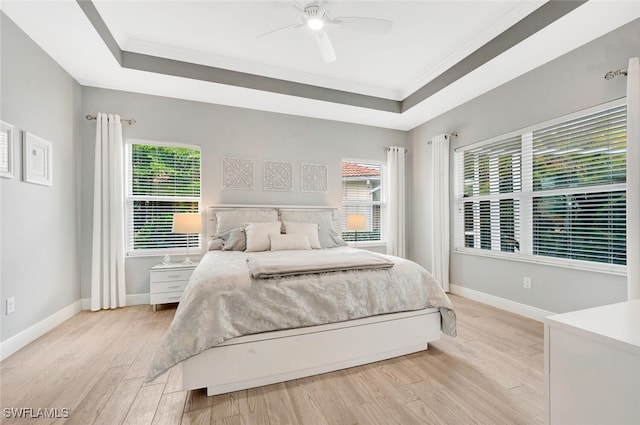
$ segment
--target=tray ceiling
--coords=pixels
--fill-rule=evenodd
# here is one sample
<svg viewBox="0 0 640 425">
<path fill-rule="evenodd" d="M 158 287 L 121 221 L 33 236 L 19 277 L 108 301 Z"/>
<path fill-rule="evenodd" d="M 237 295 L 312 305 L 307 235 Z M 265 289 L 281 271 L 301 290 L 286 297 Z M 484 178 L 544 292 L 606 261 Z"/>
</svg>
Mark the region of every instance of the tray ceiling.
<svg viewBox="0 0 640 425">
<path fill-rule="evenodd" d="M 639 3 L 627 2 L 457 1 L 337 1 L 326 3 L 332 16 L 358 16 L 391 20 L 394 26 L 387 34 L 365 33 L 341 27 L 325 27 L 336 54 L 336 62 L 325 63 L 320 55 L 312 32 L 307 28 L 292 29 L 258 37 L 267 31 L 300 22 L 300 13 L 290 1 L 99 1 L 1 2 L 1 9 L 82 85 L 116 89 L 263 110 L 407 130 L 631 21 L 640 17 Z"/>
</svg>

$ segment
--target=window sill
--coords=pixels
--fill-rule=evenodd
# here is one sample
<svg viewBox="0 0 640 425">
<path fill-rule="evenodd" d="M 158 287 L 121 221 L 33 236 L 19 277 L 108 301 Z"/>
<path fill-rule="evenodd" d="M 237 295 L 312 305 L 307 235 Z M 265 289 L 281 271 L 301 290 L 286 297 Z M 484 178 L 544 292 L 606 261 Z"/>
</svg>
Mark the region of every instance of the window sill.
<svg viewBox="0 0 640 425">
<path fill-rule="evenodd" d="M 348 242 L 347 243 L 349 247 L 360 248 L 382 247 L 386 247 L 386 243 L 382 241 L 365 241 L 351 242 L 352 241 Z"/>
<path fill-rule="evenodd" d="M 153 257 L 161 258 L 165 255 L 176 256 L 186 256 L 187 254 L 186 248 L 182 250 L 157 250 L 141 252 L 142 251 L 127 252 L 125 258 Z M 189 256 L 191 257 L 200 256 L 205 252 L 199 248 L 193 248 L 189 250 Z"/>
<path fill-rule="evenodd" d="M 616 275 L 627 276 L 627 267 L 620 265 L 613 265 L 593 263 L 576 260 L 559 259 L 555 259 L 548 257 L 533 256 L 518 254 L 501 253 L 491 252 L 484 252 L 477 250 L 458 248 L 453 250 L 453 254 L 460 254 L 477 256 L 536 264 L 574 269 L 578 270 Z"/>
</svg>

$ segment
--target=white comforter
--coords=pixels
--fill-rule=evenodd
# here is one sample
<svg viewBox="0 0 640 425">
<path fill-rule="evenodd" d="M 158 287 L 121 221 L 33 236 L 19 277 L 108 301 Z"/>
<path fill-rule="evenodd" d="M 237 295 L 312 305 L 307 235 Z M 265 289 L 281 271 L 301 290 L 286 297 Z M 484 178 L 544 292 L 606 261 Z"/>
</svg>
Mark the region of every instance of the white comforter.
<svg viewBox="0 0 640 425">
<path fill-rule="evenodd" d="M 359 251 L 346 247 L 308 251 L 289 251 L 249 253 L 234 251 L 209 251 L 196 268 L 182 298 L 173 321 L 164 336 L 155 354 L 146 378 L 147 382 L 178 363 L 234 337 L 263 332 L 331 323 L 395 312 L 415 310 L 431 307 L 439 307 L 442 317 L 442 329 L 445 334 L 455 335 L 455 315 L 451 302 L 430 274 L 418 264 L 405 259 L 389 256 L 394 263 L 392 268 L 377 270 L 361 270 L 312 274 L 266 279 L 252 279 L 246 263 L 246 257 L 260 255 L 276 256 L 309 255 L 345 256 Z"/>
</svg>

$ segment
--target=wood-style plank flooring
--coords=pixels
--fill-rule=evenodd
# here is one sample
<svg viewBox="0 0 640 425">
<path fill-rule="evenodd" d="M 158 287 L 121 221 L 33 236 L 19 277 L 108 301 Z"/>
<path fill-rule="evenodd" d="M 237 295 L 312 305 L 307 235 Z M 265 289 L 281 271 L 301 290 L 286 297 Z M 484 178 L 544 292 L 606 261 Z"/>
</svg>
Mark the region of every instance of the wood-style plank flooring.
<svg viewBox="0 0 640 425">
<path fill-rule="evenodd" d="M 154 313 L 150 306 L 134 306 L 112 311 L 82 312 L 0 363 L 0 423 L 4 424 L 155 425 L 200 425 L 299 424 L 303 425 L 434 424 L 543 424 L 543 327 L 541 323 L 486 306 L 458 296 L 451 296 L 458 316 L 458 336 L 454 338 L 444 336 L 425 351 L 398 358 L 322 375 L 208 398 L 204 390 L 181 391 L 181 367 L 175 367 L 151 383 L 144 383 L 143 378 L 155 347 L 172 319 L 176 309 L 166 308 Z M 68 418 L 6 418 L 7 408 L 46 408 L 69 409 Z"/>
</svg>

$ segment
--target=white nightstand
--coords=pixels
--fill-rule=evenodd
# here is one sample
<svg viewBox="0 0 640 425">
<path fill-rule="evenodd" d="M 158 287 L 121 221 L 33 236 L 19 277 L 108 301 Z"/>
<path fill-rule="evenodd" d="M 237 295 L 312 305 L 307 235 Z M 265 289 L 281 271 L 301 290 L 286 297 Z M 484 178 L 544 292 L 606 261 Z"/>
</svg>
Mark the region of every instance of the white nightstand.
<svg viewBox="0 0 640 425">
<path fill-rule="evenodd" d="M 188 282 L 190 277 L 198 263 L 187 264 L 179 263 L 172 263 L 168 264 L 160 264 L 153 266 L 150 270 L 150 302 L 155 312 L 157 304 L 174 303 L 178 302 Z"/>
</svg>

